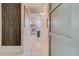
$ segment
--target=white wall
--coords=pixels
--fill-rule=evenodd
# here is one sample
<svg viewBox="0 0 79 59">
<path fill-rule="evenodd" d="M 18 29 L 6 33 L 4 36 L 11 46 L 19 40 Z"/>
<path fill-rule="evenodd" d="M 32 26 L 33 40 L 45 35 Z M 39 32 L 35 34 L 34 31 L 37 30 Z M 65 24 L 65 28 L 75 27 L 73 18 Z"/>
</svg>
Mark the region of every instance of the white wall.
<svg viewBox="0 0 79 59">
<path fill-rule="evenodd" d="M 59 6 L 59 3 L 51 3 L 51 9 L 53 9 L 57 7 L 58 4 Z"/>
<path fill-rule="evenodd" d="M 52 30 L 53 28 L 52 32 L 55 32 L 62 35 L 70 36 L 71 31 L 70 33 L 71 20 L 71 8 L 70 4 L 63 4 L 60 6 L 51 14 L 52 22 L 51 21 L 52 25 L 51 24 L 52 28 L 51 26 Z"/>
<path fill-rule="evenodd" d="M 71 26 L 72 34 L 71 32 L 73 43 L 73 48 L 77 51 L 77 55 L 79 55 L 79 3 L 75 4 L 72 4 L 72 22 L 71 20 L 72 28 Z"/>
<path fill-rule="evenodd" d="M 78 22 L 79 16 L 78 18 L 79 13 L 78 9 L 79 11 L 79 4 L 64 4 L 64 3 L 61 5 L 52 13 L 51 18 L 52 21 L 51 22 L 52 33 L 51 44 L 51 54 L 54 55 L 79 55 L 78 51 L 79 53 L 79 46 L 78 48 L 79 42 L 79 35 L 78 37 L 79 31 L 78 32 L 79 28 L 79 24 Z"/>
</svg>

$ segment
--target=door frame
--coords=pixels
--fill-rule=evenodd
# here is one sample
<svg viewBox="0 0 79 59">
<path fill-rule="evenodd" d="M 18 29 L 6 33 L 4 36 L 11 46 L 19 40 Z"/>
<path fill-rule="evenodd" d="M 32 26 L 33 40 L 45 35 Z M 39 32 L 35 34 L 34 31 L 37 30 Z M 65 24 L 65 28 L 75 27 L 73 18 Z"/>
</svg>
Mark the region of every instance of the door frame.
<svg viewBox="0 0 79 59">
<path fill-rule="evenodd" d="M 21 46 L 2 46 L 2 6 L 1 8 L 2 4 L 1 2 L 0 4 L 0 52 L 5 52 L 3 53 L 10 52 L 14 52 L 12 53 L 17 52 L 23 52 L 23 38 L 24 34 L 23 36 L 24 32 L 23 34 L 24 28 L 24 7 L 22 3 L 21 6 Z"/>
</svg>

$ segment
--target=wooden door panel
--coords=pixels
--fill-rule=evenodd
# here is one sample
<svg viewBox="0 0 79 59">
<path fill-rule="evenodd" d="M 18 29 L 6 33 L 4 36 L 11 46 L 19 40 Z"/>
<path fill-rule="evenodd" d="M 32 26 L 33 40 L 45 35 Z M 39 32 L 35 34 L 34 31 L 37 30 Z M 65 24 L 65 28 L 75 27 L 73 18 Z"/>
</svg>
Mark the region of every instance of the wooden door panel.
<svg viewBox="0 0 79 59">
<path fill-rule="evenodd" d="M 5 46 L 17 46 L 21 45 L 21 4 L 17 3 L 3 3 L 2 6 L 2 45 Z"/>
</svg>

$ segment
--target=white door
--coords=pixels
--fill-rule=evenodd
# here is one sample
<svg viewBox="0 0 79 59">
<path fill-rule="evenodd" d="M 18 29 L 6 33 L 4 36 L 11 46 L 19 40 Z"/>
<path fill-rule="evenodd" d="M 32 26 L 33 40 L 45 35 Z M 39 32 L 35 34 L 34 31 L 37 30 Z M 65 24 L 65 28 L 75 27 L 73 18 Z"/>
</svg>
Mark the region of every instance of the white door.
<svg viewBox="0 0 79 59">
<path fill-rule="evenodd" d="M 78 34 L 79 34 L 78 31 L 79 33 L 78 29 L 79 25 L 78 27 L 78 23 L 77 23 L 79 18 L 78 17 L 79 13 L 78 8 L 79 10 L 79 4 L 70 4 L 64 3 L 62 4 L 55 9 L 51 14 L 51 55 L 54 56 L 66 56 L 75 55 L 79 55 L 77 52 L 79 52 L 78 49 L 79 47 L 76 45 L 79 45 L 78 42 L 79 44 L 78 39 L 79 39 Z M 56 4 L 51 4 L 51 7 L 53 7 L 53 5 L 58 5 Z"/>
</svg>

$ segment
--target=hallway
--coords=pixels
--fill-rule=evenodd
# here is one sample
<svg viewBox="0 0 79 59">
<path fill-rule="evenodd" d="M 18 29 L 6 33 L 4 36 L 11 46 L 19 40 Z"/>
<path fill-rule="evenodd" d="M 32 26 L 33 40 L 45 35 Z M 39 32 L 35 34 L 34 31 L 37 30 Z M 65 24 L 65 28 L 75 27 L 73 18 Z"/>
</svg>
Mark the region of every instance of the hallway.
<svg viewBox="0 0 79 59">
<path fill-rule="evenodd" d="M 25 12 L 25 17 L 26 15 L 25 19 L 26 25 L 25 23 L 24 32 L 24 53 L 27 55 L 39 55 L 37 56 L 44 55 L 48 55 L 48 36 L 47 32 L 48 34 L 48 29 L 45 24 L 46 22 L 46 18 L 44 17 L 46 17 L 47 9 L 47 5 L 45 4 L 25 4 L 25 9 L 26 7 Z M 29 25 L 31 24 L 29 23 L 34 24 L 36 23 L 36 31 L 35 32 L 31 32 L 31 28 L 32 29 Z M 39 36 L 38 38 L 37 30 L 38 31 L 40 31 Z M 45 8 L 46 10 L 44 10 Z M 26 10 L 27 9 L 29 10 Z"/>
<path fill-rule="evenodd" d="M 70 3 L 9 3 L 11 4 L 7 3 L 0 3 L 0 56 L 5 56 L 3 55 L 10 56 L 78 56 L 79 54 L 79 46 L 78 48 L 79 42 L 79 22 L 78 24 L 79 18 L 79 4 L 77 3 L 78 4 Z"/>
</svg>

